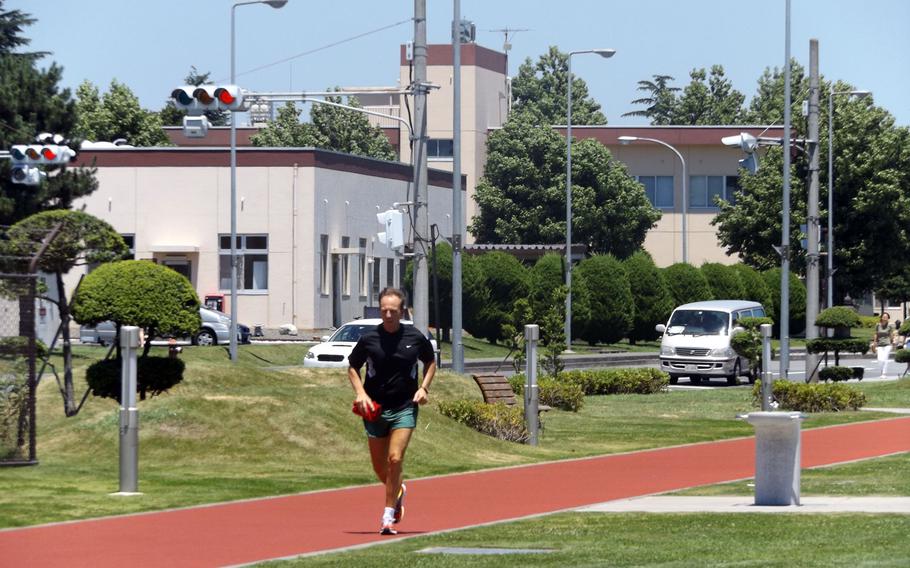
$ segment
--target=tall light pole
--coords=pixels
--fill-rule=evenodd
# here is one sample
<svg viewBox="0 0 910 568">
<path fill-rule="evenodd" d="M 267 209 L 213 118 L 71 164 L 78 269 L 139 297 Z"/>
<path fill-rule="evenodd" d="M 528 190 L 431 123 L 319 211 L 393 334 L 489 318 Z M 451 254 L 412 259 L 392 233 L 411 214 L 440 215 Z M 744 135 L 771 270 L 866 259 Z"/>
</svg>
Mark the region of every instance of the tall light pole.
<svg viewBox="0 0 910 568">
<path fill-rule="evenodd" d="M 230 342 L 230 357 L 232 362 L 236 363 L 237 359 L 237 258 L 236 244 L 237 239 L 236 166 L 236 113 L 231 113 L 230 143 L 230 187 L 231 191 L 230 200 L 231 279 L 230 302 L 231 313 Z M 236 84 L 235 58 L 235 11 L 238 6 L 253 4 L 266 4 L 277 9 L 283 7 L 289 0 L 250 0 L 234 3 L 231 8 L 230 61 L 230 78 L 231 84 Z"/>
<path fill-rule="evenodd" d="M 573 80 L 572 67 L 572 56 L 576 54 L 595 53 L 605 58 L 611 58 L 615 53 L 615 49 L 593 49 L 568 52 L 567 98 L 567 164 L 566 197 L 566 249 L 565 253 L 566 265 L 566 273 L 565 278 L 567 291 L 566 300 L 565 330 L 566 342 L 566 351 L 571 351 L 571 319 L 572 315 L 571 302 L 572 298 L 571 287 L 572 257 L 571 249 L 572 237 L 572 190 L 571 147 L 572 137 L 571 133 L 572 125 L 571 115 L 572 105 L 572 84 Z"/>
<path fill-rule="evenodd" d="M 866 90 L 850 90 L 844 91 L 830 92 L 828 96 L 828 223 L 827 246 L 827 307 L 833 307 L 833 274 L 834 244 L 833 213 L 834 209 L 833 194 L 833 113 L 834 109 L 833 102 L 833 97 L 839 95 L 854 95 L 861 99 L 872 94 Z"/>
<path fill-rule="evenodd" d="M 682 262 L 688 263 L 687 215 L 688 193 L 688 183 L 687 164 L 681 153 L 673 146 L 663 141 L 654 138 L 630 136 L 621 136 L 617 138 L 621 144 L 626 145 L 636 141 L 647 141 L 661 145 L 671 150 L 679 159 L 682 165 Z"/>
<path fill-rule="evenodd" d="M 782 240 L 780 250 L 781 257 L 780 314 L 780 378 L 787 380 L 789 368 L 790 343 L 789 339 L 789 278 L 790 204 L 790 183 L 791 105 L 791 63 L 790 59 L 791 49 L 791 0 L 786 0 L 785 37 L 784 98 L 783 169 L 782 198 Z"/>
</svg>

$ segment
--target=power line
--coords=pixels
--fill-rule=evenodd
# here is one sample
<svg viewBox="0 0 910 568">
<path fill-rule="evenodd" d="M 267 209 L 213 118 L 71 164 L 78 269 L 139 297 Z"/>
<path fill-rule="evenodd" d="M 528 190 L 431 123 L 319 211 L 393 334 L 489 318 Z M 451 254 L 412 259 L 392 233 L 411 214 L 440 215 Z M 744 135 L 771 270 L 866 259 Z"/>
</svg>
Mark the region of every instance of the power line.
<svg viewBox="0 0 910 568">
<path fill-rule="evenodd" d="M 278 60 L 252 69 L 237 73 L 236 76 L 246 75 L 276 66 L 309 55 L 349 42 L 413 21 L 412 17 L 401 21 L 378 28 L 344 39 L 331 43 Z M 227 79 L 221 79 L 216 83 L 224 83 Z"/>
</svg>

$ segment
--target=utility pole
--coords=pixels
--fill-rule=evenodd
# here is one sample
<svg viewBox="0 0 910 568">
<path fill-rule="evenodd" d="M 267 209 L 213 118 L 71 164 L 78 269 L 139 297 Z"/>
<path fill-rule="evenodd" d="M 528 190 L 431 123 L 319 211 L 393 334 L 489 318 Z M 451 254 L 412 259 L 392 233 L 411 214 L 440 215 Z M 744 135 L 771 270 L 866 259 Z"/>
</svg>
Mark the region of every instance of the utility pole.
<svg viewBox="0 0 910 568">
<path fill-rule="evenodd" d="M 819 251 L 820 231 L 818 207 L 819 193 L 819 56 L 817 39 L 810 39 L 809 92 L 808 119 L 808 148 L 810 177 L 808 195 L 807 236 L 808 241 L 807 252 L 807 274 L 806 283 L 807 289 L 806 328 L 805 335 L 807 341 L 819 337 L 818 330 L 815 324 L 819 307 Z M 817 354 L 807 353 L 806 360 L 807 381 L 818 382 L 817 367 L 819 358 Z"/>
<path fill-rule="evenodd" d="M 426 105 L 428 88 L 427 73 L 426 0 L 414 0 L 414 84 L 412 85 L 414 94 L 414 138 L 412 142 L 412 162 L 414 181 L 413 229 L 414 252 L 414 296 L 412 300 L 414 326 L 422 332 L 428 332 L 428 273 L 426 243 L 429 236 L 428 201 L 428 180 L 426 148 L 427 144 L 427 110 Z"/>
<path fill-rule="evenodd" d="M 464 223 L 462 219 L 461 156 L 461 27 L 460 0 L 453 0 L 454 9 L 452 27 L 453 65 L 453 175 L 452 192 L 453 196 L 452 219 L 452 249 L 453 253 L 452 266 L 452 367 L 455 372 L 460 374 L 464 372 L 464 356 L 462 334 L 462 243 Z"/>
</svg>

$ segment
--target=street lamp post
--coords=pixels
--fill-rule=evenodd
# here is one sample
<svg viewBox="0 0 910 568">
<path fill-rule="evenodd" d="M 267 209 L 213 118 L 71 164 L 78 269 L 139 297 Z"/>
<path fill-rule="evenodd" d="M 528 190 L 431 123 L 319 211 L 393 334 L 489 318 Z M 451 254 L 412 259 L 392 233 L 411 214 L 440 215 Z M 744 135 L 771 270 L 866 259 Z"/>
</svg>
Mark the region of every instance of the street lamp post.
<svg viewBox="0 0 910 568">
<path fill-rule="evenodd" d="M 231 266 L 230 315 L 231 322 L 230 331 L 230 357 L 232 362 L 237 363 L 237 246 L 236 167 L 236 115 L 232 112 L 231 117 L 230 142 L 230 214 Z M 230 61 L 230 78 L 231 84 L 236 84 L 235 58 L 235 11 L 238 6 L 253 4 L 266 4 L 277 9 L 283 7 L 289 0 L 250 0 L 234 3 L 231 8 Z"/>
<path fill-rule="evenodd" d="M 572 190 L 571 147 L 572 137 L 571 133 L 572 125 L 571 115 L 572 103 L 572 84 L 573 80 L 572 67 L 572 56 L 576 54 L 595 53 L 605 58 L 611 58 L 615 53 L 615 49 L 594 49 L 590 50 L 582 50 L 569 52 L 568 57 L 567 92 L 567 130 L 566 134 L 567 144 L 566 219 L 566 249 L 565 254 L 566 264 L 565 279 L 567 291 L 566 300 L 565 330 L 566 342 L 566 351 L 571 352 L 571 320 L 572 314 L 571 303 L 572 299 L 571 284 L 572 260 L 571 246 L 572 240 Z"/>
<path fill-rule="evenodd" d="M 682 167 L 682 236 L 682 262 L 688 263 L 687 211 L 688 197 L 688 183 L 687 164 L 681 153 L 673 146 L 663 141 L 653 138 L 630 136 L 621 136 L 617 138 L 621 144 L 627 145 L 635 141 L 647 141 L 661 145 L 671 150 L 680 160 Z"/>
<path fill-rule="evenodd" d="M 861 90 L 844 91 L 830 92 L 828 98 L 828 223 L 827 246 L 827 307 L 833 307 L 833 272 L 834 247 L 833 240 L 834 235 L 833 224 L 833 214 L 834 208 L 833 197 L 833 98 L 837 95 L 854 95 L 859 98 L 863 98 L 871 94 L 871 91 Z"/>
</svg>

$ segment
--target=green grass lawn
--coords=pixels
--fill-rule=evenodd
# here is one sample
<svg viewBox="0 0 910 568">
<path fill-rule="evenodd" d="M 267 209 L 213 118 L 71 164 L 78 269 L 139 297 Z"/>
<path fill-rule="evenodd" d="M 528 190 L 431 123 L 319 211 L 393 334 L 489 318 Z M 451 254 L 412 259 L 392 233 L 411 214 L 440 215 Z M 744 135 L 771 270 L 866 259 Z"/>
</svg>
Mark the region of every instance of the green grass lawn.
<svg viewBox="0 0 910 568">
<path fill-rule="evenodd" d="M 356 567 L 363 568 L 398 566 L 443 568 L 477 567 L 506 568 L 543 567 L 646 566 L 679 567 L 702 566 L 805 567 L 858 566 L 903 567 L 910 556 L 910 515 L 664 514 L 564 513 L 541 518 L 410 539 L 354 551 L 265 564 L 277 567 Z M 418 552 L 430 547 L 505 548 L 550 549 L 549 553 L 500 555 L 445 555 Z"/>
<path fill-rule="evenodd" d="M 0 468 L 0 528 L 289 493 L 373 482 L 361 424 L 350 411 L 351 391 L 345 372 L 294 368 L 277 371 L 268 368 L 299 363 L 307 347 L 295 345 L 255 345 L 240 347 L 238 365 L 231 365 L 223 348 L 187 348 L 181 357 L 187 362 L 186 380 L 167 394 L 140 402 L 140 458 L 139 489 L 146 495 L 133 499 L 117 499 L 107 496 L 118 488 L 118 404 L 113 400 L 90 398 L 78 416 L 65 418 L 54 378 L 45 376 L 39 388 L 38 419 L 38 467 Z M 539 448 L 497 441 L 441 416 L 432 401 L 481 397 L 471 378 L 442 372 L 434 384 L 433 399 L 421 413 L 419 428 L 408 454 L 407 476 L 416 477 L 752 435 L 752 428 L 734 416 L 752 409 L 750 388 L 671 392 L 648 396 L 633 395 L 589 397 L 580 413 L 547 412 Z M 869 406 L 910 406 L 910 381 L 859 384 L 869 396 Z M 806 428 L 883 417 L 887 415 L 851 412 L 812 415 L 804 424 Z M 84 391 L 84 367 L 104 353 L 103 349 L 82 347 L 75 350 L 77 392 Z"/>
</svg>

